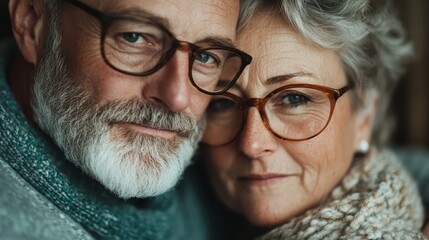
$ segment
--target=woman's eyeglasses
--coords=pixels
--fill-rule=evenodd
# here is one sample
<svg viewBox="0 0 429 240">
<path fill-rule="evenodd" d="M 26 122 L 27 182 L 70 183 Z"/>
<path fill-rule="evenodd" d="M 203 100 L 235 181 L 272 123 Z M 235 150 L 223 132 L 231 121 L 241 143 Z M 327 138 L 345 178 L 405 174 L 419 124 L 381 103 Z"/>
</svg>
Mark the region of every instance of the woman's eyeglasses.
<svg viewBox="0 0 429 240">
<path fill-rule="evenodd" d="M 335 89 L 318 85 L 306 84 L 291 84 L 276 89 L 263 98 L 251 98 L 245 99 L 229 92 L 226 92 L 221 95 L 213 97 L 206 112 L 206 128 L 202 142 L 212 146 L 217 146 L 227 144 L 231 142 L 238 136 L 246 122 L 247 114 L 250 107 L 256 107 L 266 128 L 280 139 L 294 141 L 301 141 L 310 139 L 321 133 L 327 126 L 332 116 L 336 102 L 341 96 L 353 87 L 349 85 L 339 89 Z"/>
</svg>

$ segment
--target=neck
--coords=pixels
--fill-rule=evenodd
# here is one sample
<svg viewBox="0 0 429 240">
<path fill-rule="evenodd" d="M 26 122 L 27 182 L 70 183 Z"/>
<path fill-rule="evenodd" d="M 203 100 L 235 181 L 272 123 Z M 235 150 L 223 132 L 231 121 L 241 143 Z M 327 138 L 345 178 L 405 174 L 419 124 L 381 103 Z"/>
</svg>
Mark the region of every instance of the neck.
<svg viewBox="0 0 429 240">
<path fill-rule="evenodd" d="M 22 111 L 28 120 L 34 125 L 35 125 L 31 103 L 33 95 L 33 90 L 34 78 L 33 74 L 34 70 L 34 65 L 24 60 L 24 59 L 21 54 L 15 56 L 11 63 L 8 73 L 7 77 L 9 86 L 14 97 Z"/>
</svg>

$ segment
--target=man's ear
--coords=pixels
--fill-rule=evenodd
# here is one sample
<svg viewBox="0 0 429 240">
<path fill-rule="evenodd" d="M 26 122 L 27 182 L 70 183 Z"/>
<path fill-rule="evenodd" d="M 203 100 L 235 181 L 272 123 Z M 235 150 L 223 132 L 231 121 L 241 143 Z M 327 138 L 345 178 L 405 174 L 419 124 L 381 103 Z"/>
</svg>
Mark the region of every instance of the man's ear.
<svg viewBox="0 0 429 240">
<path fill-rule="evenodd" d="M 357 150 L 361 150 L 359 148 L 362 141 L 366 141 L 367 143 L 371 144 L 372 131 L 376 116 L 379 109 L 380 98 L 378 94 L 375 90 L 369 90 L 365 95 L 365 99 L 362 106 L 357 109 L 355 115 L 356 113 L 356 134 L 355 145 Z"/>
<path fill-rule="evenodd" d="M 11 20 L 11 27 L 18 46 L 24 59 L 32 64 L 36 64 L 38 60 L 38 56 L 42 42 L 44 23 L 46 12 L 43 4 L 41 0 L 9 0 L 9 9 Z"/>
</svg>

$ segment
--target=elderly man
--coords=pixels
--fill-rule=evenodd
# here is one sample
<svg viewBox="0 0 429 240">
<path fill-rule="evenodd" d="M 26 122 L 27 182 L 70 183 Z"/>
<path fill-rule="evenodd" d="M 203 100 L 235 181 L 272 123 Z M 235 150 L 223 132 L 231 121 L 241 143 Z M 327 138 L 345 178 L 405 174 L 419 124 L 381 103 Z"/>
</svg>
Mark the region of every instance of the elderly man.
<svg viewBox="0 0 429 240">
<path fill-rule="evenodd" d="M 131 0 L 121 1 L 84 0 L 9 0 L 9 9 L 15 42 L 1 43 L 0 48 L 0 203 L 0 238 L 13 239 L 157 239 L 207 238 L 205 219 L 197 209 L 190 209 L 191 195 L 185 197 L 181 190 L 171 191 L 155 198 L 148 198 L 164 193 L 174 186 L 189 163 L 201 134 L 201 117 L 211 95 L 221 93 L 231 86 L 251 59 L 248 55 L 234 48 L 235 28 L 239 10 L 239 1 L 187 0 Z M 224 84 L 217 84 L 221 77 Z"/>
</svg>

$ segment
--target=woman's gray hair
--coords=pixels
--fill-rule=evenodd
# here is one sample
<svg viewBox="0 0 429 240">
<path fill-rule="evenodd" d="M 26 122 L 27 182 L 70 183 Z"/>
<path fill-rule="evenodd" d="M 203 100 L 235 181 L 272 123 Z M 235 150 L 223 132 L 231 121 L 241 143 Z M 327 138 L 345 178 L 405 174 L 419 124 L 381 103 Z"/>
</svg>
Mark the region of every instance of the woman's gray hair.
<svg viewBox="0 0 429 240">
<path fill-rule="evenodd" d="M 399 79 L 406 70 L 406 66 L 412 54 L 412 45 L 406 40 L 404 28 L 394 12 L 390 2 L 382 0 L 274 0 L 270 1 L 258 0 L 242 0 L 238 29 L 241 29 L 256 11 L 267 9 L 275 14 L 280 14 L 301 34 L 307 39 L 322 47 L 334 50 L 340 57 L 348 78 L 357 88 L 355 106 L 362 107 L 372 105 L 376 95 L 381 96 L 379 109 L 374 127 L 373 140 L 377 143 L 385 140 L 385 131 L 380 128 L 390 101 L 391 96 Z"/>
</svg>

